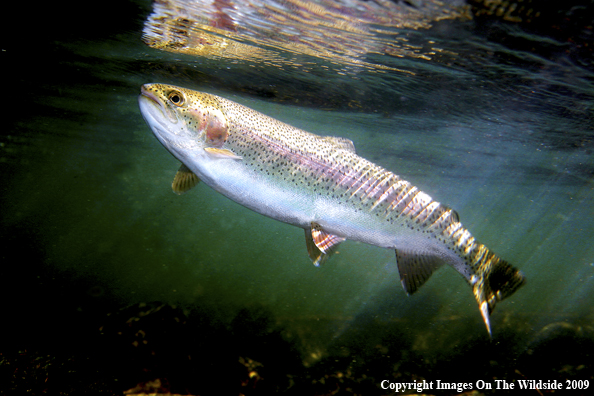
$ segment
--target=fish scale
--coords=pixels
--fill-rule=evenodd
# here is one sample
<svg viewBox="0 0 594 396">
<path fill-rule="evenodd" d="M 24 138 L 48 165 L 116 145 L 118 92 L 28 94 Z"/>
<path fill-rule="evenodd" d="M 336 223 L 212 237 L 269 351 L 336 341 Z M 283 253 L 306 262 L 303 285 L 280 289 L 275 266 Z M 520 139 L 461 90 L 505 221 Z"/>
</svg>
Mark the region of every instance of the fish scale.
<svg viewBox="0 0 594 396">
<path fill-rule="evenodd" d="M 491 334 L 490 315 L 497 303 L 515 292 L 526 281 L 522 273 L 478 242 L 460 222 L 458 214 L 395 174 L 357 155 L 351 140 L 338 137 L 319 136 L 296 128 L 232 101 L 213 95 L 164 84 L 146 84 L 141 89 L 139 104 L 143 116 L 157 138 L 182 164 L 172 183 L 174 192 L 182 193 L 194 187 L 200 180 L 231 199 L 261 214 L 305 229 L 306 245 L 309 256 L 316 266 L 323 264 L 336 250 L 337 246 L 348 239 L 394 250 L 402 285 L 408 294 L 413 294 L 426 282 L 434 271 L 446 263 L 457 270 L 471 286 L 489 334 Z"/>
</svg>

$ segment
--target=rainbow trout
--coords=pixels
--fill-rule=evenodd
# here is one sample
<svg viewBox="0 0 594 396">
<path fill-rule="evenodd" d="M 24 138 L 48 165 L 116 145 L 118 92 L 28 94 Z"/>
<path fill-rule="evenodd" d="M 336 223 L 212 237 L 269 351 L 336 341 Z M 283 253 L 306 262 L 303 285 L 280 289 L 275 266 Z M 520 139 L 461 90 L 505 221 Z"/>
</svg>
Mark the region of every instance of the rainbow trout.
<svg viewBox="0 0 594 396">
<path fill-rule="evenodd" d="M 163 146 L 182 163 L 172 185 L 174 192 L 180 194 L 192 188 L 201 180 L 212 188 L 238 203 L 261 214 L 305 229 L 306 248 L 316 267 L 326 261 L 340 243 L 348 239 L 394 250 L 402 285 L 407 294 L 413 294 L 442 264 L 448 264 L 457 270 L 471 286 L 487 329 L 491 335 L 490 316 L 497 302 L 513 294 L 525 281 L 523 274 L 480 243 L 462 225 L 456 212 L 434 200 L 428 195 L 393 173 L 357 155 L 352 141 L 338 137 L 322 137 L 296 128 L 222 97 L 165 84 L 146 84 L 140 89 L 139 104 L 143 117 Z"/>
</svg>

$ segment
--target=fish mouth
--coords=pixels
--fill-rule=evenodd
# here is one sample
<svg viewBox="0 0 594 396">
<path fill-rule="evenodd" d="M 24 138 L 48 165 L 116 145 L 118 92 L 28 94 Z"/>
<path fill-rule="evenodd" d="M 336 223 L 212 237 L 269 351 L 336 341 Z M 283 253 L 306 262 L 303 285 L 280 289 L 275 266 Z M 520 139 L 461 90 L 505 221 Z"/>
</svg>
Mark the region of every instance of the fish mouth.
<svg viewBox="0 0 594 396">
<path fill-rule="evenodd" d="M 167 103 L 163 102 L 160 97 L 146 88 L 152 84 L 141 85 L 141 92 L 138 98 L 139 107 L 143 118 L 159 142 L 170 152 L 177 157 L 180 144 L 180 134 L 176 127 L 178 119 L 171 109 L 167 108 Z"/>
<path fill-rule="evenodd" d="M 144 97 L 148 99 L 153 102 L 156 106 L 161 107 L 161 103 L 158 99 L 156 95 L 147 89 L 145 85 L 141 85 L 141 93 L 139 99 Z"/>
<path fill-rule="evenodd" d="M 165 106 L 154 93 L 146 89 L 144 85 L 141 88 L 141 93 L 138 98 L 139 106 L 143 117 L 156 135 L 165 135 L 170 131 L 169 124 L 173 123 L 173 124 L 177 123 L 177 119 L 171 117 L 168 110 Z"/>
</svg>

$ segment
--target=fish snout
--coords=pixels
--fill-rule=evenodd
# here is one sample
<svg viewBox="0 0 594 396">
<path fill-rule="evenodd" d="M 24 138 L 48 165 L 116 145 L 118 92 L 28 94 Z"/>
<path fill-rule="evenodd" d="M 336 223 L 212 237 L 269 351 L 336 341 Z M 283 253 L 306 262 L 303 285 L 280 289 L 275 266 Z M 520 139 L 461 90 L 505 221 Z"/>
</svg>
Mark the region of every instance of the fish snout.
<svg viewBox="0 0 594 396">
<path fill-rule="evenodd" d="M 164 95 L 163 91 L 159 89 L 159 84 L 145 84 L 141 86 L 141 93 L 139 97 L 139 103 L 143 112 L 147 111 L 151 113 L 154 118 L 162 124 L 165 120 L 172 124 L 178 124 L 179 119 L 174 108 L 168 103 L 168 99 Z"/>
</svg>

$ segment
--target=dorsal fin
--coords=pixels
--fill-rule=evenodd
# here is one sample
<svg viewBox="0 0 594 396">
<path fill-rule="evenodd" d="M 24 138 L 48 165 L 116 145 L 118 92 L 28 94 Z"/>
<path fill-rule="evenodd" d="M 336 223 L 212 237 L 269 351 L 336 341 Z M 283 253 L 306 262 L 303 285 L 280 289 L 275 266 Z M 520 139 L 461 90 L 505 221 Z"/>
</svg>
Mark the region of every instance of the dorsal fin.
<svg viewBox="0 0 594 396">
<path fill-rule="evenodd" d="M 352 152 L 352 153 L 356 153 L 354 143 L 350 140 L 345 138 L 339 137 L 330 136 L 326 136 L 321 138 L 331 143 L 337 147 L 337 148 Z"/>
<path fill-rule="evenodd" d="M 199 179 L 186 165 L 182 164 L 176 174 L 172 183 L 172 189 L 176 194 L 180 195 L 188 191 L 199 183 Z"/>
<path fill-rule="evenodd" d="M 337 246 L 346 239 L 326 232 L 325 232 L 318 223 L 311 222 L 311 228 L 305 230 L 306 244 L 309 256 L 315 266 L 318 266 L 325 262 L 332 254 L 335 250 Z"/>
<path fill-rule="evenodd" d="M 407 294 L 412 294 L 427 281 L 434 271 L 438 269 L 444 262 L 439 257 L 419 254 L 418 253 L 405 250 L 396 250 L 396 255 L 397 263 L 402 285 Z"/>
</svg>

